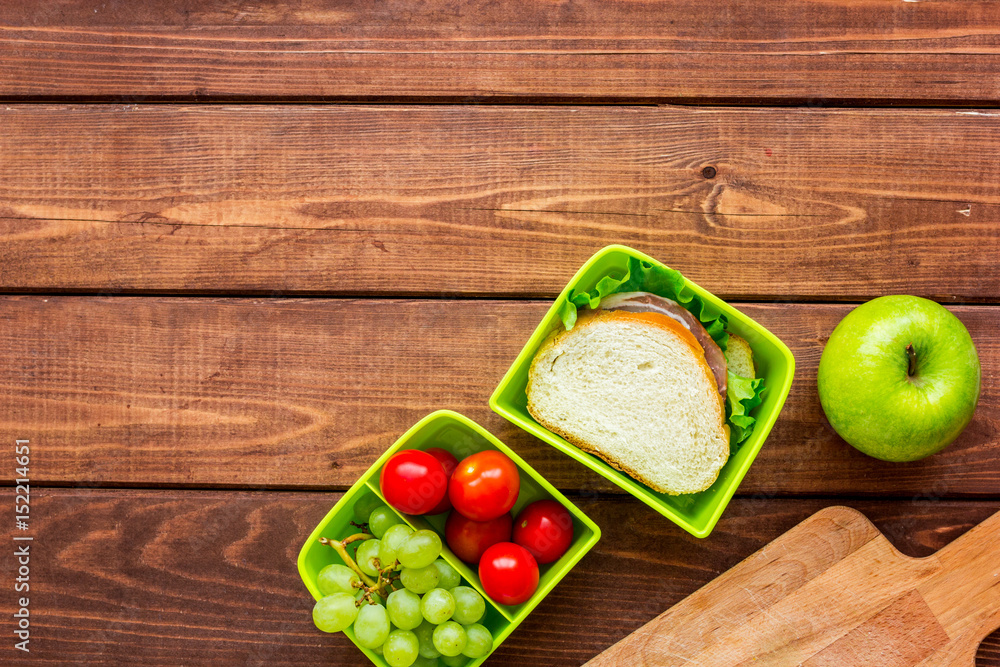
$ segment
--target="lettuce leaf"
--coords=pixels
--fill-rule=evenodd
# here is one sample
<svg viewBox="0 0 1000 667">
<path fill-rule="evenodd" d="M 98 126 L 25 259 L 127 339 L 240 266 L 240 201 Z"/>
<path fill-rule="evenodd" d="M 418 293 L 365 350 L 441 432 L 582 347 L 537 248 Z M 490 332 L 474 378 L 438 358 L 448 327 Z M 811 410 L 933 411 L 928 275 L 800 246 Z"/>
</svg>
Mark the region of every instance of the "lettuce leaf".
<svg viewBox="0 0 1000 667">
<path fill-rule="evenodd" d="M 576 322 L 578 309 L 587 306 L 595 310 L 606 296 L 622 292 L 645 291 L 674 300 L 696 316 L 723 352 L 727 349 L 728 335 L 726 328 L 728 321 L 725 315 L 713 315 L 709 313 L 706 305 L 701 298 L 685 289 L 684 279 L 680 272 L 634 258 L 630 256 L 625 276 L 617 279 L 611 276 L 604 276 L 592 290 L 580 292 L 573 290 L 568 296 L 559 313 L 566 330 L 572 329 Z"/>
<path fill-rule="evenodd" d="M 751 411 L 761 404 L 766 388 L 763 384 L 763 378 L 753 379 L 739 376 L 727 370 L 727 394 L 726 405 L 727 421 L 730 425 L 730 445 L 734 450 L 751 435 L 757 418 L 750 416 Z"/>
</svg>

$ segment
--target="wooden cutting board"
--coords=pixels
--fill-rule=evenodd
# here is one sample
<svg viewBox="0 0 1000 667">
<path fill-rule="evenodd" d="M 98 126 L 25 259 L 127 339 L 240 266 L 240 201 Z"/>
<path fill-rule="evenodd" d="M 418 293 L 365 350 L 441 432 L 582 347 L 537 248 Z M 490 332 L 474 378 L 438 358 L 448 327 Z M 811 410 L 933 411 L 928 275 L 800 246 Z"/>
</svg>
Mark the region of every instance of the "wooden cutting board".
<svg viewBox="0 0 1000 667">
<path fill-rule="evenodd" d="M 994 515 L 930 557 L 914 558 L 901 555 L 864 515 L 847 507 L 831 507 L 818 512 L 586 664 L 590 667 L 793 665 L 842 667 L 856 665 L 887 667 L 957 665 L 973 667 L 978 644 L 1000 624 L 1000 512 Z"/>
</svg>

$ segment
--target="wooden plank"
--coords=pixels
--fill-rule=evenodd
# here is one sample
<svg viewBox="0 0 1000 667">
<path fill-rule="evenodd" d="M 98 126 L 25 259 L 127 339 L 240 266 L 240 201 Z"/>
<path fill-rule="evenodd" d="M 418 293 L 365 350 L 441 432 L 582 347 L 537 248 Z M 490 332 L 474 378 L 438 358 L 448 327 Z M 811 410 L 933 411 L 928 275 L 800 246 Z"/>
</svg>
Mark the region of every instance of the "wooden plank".
<svg viewBox="0 0 1000 667">
<path fill-rule="evenodd" d="M 481 423 L 525 457 L 560 488 L 621 492 L 607 481 L 490 412 L 487 399 L 548 307 L 547 302 L 127 297 L 61 297 L 19 296 L 0 298 L 0 360 L 7 371 L 0 385 L 0 439 L 30 438 L 41 451 L 33 475 L 48 484 L 174 485 L 293 488 L 345 488 L 415 421 L 436 409 L 453 408 Z M 981 399 L 973 422 L 950 448 L 931 458 L 908 464 L 890 464 L 866 457 L 839 440 L 823 416 L 815 388 L 816 369 L 825 339 L 851 306 L 798 304 L 740 304 L 740 308 L 787 343 L 797 358 L 797 376 L 781 416 L 739 491 L 744 494 L 892 495 L 917 498 L 930 503 L 947 496 L 1000 496 L 997 424 L 1000 419 L 1000 378 L 992 361 L 1000 355 L 1000 308 L 985 306 L 953 307 L 975 339 L 984 368 Z"/>
<path fill-rule="evenodd" d="M 32 664 L 60 664 L 104 660 L 150 664 L 311 664 L 358 665 L 362 657 L 343 636 L 324 636 L 312 627 L 309 611 L 312 601 L 296 573 L 295 558 L 307 534 L 338 498 L 338 494 L 226 491 L 36 489 L 32 492 L 30 599 Z M 829 502 L 821 500 L 788 501 L 743 499 L 735 501 L 709 540 L 694 539 L 634 499 L 581 497 L 574 500 L 603 528 L 603 539 L 490 658 L 494 665 L 523 665 L 527 655 L 535 665 L 579 665 L 740 561 Z M 920 556 L 933 552 L 1000 508 L 995 500 L 920 504 L 907 501 L 879 501 L 851 503 L 875 521 L 905 554 Z M 981 646 L 978 666 L 994 665 L 1000 637 L 996 632 Z M 0 597 L 0 611 L 9 618 L 14 611 L 14 595 Z M 3 647 L 3 660 L 9 662 L 15 651 L 9 641 Z M 2 519 L 12 521 L 12 503 L 4 503 Z"/>
<path fill-rule="evenodd" d="M 913 293 L 948 300 L 996 300 L 1000 290 L 1000 181 L 1000 112 L 564 107 L 363 107 L 31 106 L 0 107 L 0 291 L 44 291 L 427 295 L 555 295 L 588 257 L 607 243 L 627 243 L 673 266 L 718 295 L 748 299 L 863 299 L 886 293 Z"/>
<path fill-rule="evenodd" d="M 815 3 L 775 0 L 750 12 L 737 0 L 708 3 L 689 0 L 620 3 L 586 0 L 568 5 L 517 0 L 500 6 L 486 1 L 408 3 L 339 2 L 335 8 L 316 0 L 251 5 L 226 0 L 97 5 L 68 0 L 49 12 L 7 1 L 2 4 L 0 96 L 14 97 L 225 99 L 540 100 L 737 101 L 741 102 L 827 100 L 867 103 L 962 103 L 1000 100 L 999 8 L 987 0 L 946 0 L 930 3 L 893 3 L 876 0 L 833 0 Z"/>
</svg>

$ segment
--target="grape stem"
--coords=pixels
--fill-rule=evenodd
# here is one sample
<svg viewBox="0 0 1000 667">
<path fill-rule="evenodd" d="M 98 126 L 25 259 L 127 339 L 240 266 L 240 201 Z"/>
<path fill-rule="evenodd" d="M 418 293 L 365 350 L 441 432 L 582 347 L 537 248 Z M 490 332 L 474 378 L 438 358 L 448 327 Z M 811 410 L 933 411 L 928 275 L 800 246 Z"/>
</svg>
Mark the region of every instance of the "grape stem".
<svg viewBox="0 0 1000 667">
<path fill-rule="evenodd" d="M 381 568 L 381 564 L 377 563 L 379 570 L 377 581 L 372 580 L 367 574 L 363 572 L 347 551 L 346 546 L 352 542 L 374 539 L 373 536 L 363 533 L 358 533 L 341 540 L 330 539 L 325 537 L 319 538 L 319 542 L 334 549 L 348 567 L 358 575 L 362 583 L 356 586 L 364 591 L 361 597 L 362 600 L 367 600 L 369 604 L 377 604 L 372 596 L 377 595 L 383 599 L 387 597 L 389 592 L 395 590 L 394 584 L 399 578 L 399 574 L 394 572 L 399 560 L 385 568 Z"/>
<path fill-rule="evenodd" d="M 368 588 L 375 588 L 376 584 L 370 577 L 363 572 L 354 560 L 348 553 L 346 549 L 347 545 L 355 541 L 366 539 L 373 539 L 372 536 L 364 534 L 355 534 L 341 541 L 322 537 L 318 539 L 320 543 L 329 546 L 334 549 L 348 567 L 349 567 L 355 572 Z"/>
</svg>

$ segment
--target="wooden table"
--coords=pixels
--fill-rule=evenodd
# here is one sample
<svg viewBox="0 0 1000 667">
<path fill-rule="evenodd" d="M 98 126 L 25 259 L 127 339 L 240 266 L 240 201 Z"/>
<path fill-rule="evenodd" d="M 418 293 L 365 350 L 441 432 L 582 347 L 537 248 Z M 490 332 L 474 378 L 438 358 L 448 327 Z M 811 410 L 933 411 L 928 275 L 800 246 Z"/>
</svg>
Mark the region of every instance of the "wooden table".
<svg viewBox="0 0 1000 667">
<path fill-rule="evenodd" d="M 0 1 L 0 338 L 4 483 L 3 662 L 157 664 L 360 664 L 363 658 L 346 639 L 317 633 L 293 562 L 305 536 L 356 477 L 414 421 L 436 408 L 455 408 L 486 426 L 561 488 L 603 527 L 604 538 L 489 660 L 491 665 L 579 665 L 823 506 L 842 503 L 862 510 L 907 555 L 928 555 L 1000 508 L 1000 3 L 971 0 L 906 0 L 579 2 L 235 2 L 66 2 L 34 4 Z M 489 412 L 488 396 L 555 295 L 584 259 L 609 242 L 636 246 L 733 303 L 788 342 L 799 368 L 788 402 L 761 454 L 710 539 L 696 540 L 602 479 Z M 982 398 L 972 425 L 947 451 L 921 462 L 893 466 L 865 457 L 840 441 L 824 418 L 815 391 L 816 366 L 826 337 L 853 304 L 887 293 L 912 293 L 943 301 L 967 324 L 983 363 Z M 30 657 L 12 648 L 13 580 L 12 533 L 31 536 Z M 31 510 L 28 531 L 14 531 L 14 440 L 30 439 Z M 1000 633 L 981 645 L 978 665 L 1000 665 Z"/>
</svg>

